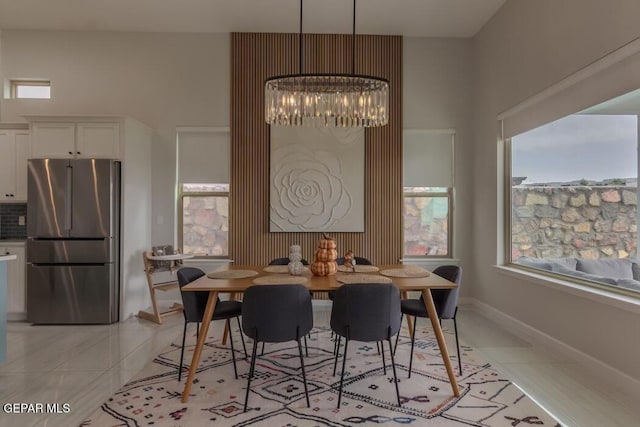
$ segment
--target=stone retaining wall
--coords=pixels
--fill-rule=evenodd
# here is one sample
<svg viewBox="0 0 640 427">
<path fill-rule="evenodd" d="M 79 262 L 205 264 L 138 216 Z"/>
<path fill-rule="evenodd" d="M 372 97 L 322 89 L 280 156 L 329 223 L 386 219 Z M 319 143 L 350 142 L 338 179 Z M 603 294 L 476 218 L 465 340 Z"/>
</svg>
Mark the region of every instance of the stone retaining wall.
<svg viewBox="0 0 640 427">
<path fill-rule="evenodd" d="M 557 187 L 543 187 L 517 186 L 512 188 L 512 257 L 514 261 L 523 256 L 542 258 L 575 257 L 586 259 L 611 258 L 635 258 L 637 251 L 637 223 L 636 219 L 637 203 L 636 187 L 614 186 L 591 187 L 585 186 Z"/>
</svg>

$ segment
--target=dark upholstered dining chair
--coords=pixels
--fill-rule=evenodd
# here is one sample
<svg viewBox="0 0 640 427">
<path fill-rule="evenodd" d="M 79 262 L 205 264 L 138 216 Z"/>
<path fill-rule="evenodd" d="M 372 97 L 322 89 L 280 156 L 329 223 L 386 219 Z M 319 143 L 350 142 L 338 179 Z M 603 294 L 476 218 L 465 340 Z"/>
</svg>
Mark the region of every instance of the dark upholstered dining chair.
<svg viewBox="0 0 640 427">
<path fill-rule="evenodd" d="M 371 261 L 369 259 L 362 257 L 355 256 L 354 258 L 356 266 L 357 265 L 373 265 Z M 344 264 L 344 257 L 341 257 L 337 258 L 336 262 L 339 266 Z"/>
<path fill-rule="evenodd" d="M 181 291 L 181 295 L 184 307 L 183 312 L 185 321 L 184 325 L 180 361 L 180 365 L 178 373 L 178 381 L 180 381 L 183 367 L 183 361 L 187 323 L 197 322 L 197 335 L 199 335 L 199 323 L 202 322 L 208 298 L 209 292 L 205 291 Z M 239 329 L 242 303 L 238 301 L 220 301 L 218 298 L 211 321 L 226 319 L 229 333 L 235 378 L 237 379 L 237 371 L 232 333 L 229 323 L 229 319 L 236 317 Z M 178 282 L 181 288 L 187 284 L 205 275 L 203 271 L 197 268 L 188 267 L 184 267 L 177 271 Z M 240 334 L 246 358 L 247 356 L 246 347 L 241 332 Z"/>
<path fill-rule="evenodd" d="M 244 294 L 242 306 L 242 324 L 244 333 L 254 340 L 250 368 L 247 381 L 247 387 L 244 405 L 244 412 L 247 407 L 251 381 L 255 368 L 257 346 L 258 342 L 277 343 L 291 341 L 297 341 L 307 405 L 310 406 L 306 376 L 300 340 L 313 328 L 313 316 L 311 298 L 307 289 L 304 285 L 282 284 L 278 285 L 261 285 L 248 287 Z"/>
<path fill-rule="evenodd" d="M 356 265 L 374 265 L 369 259 L 362 257 L 355 256 L 354 258 Z M 334 355 L 338 355 L 339 350 L 341 342 L 340 338 L 335 340 L 334 347 Z M 328 293 L 328 298 L 333 301 L 336 291 L 330 290 Z M 340 266 L 344 264 L 344 257 L 339 257 L 336 261 L 337 265 Z M 380 344 L 376 343 L 377 348 L 378 350 L 378 354 L 380 354 Z M 335 368 L 334 370 L 334 376 L 335 374 Z"/>
<path fill-rule="evenodd" d="M 288 265 L 290 261 L 289 258 L 284 257 L 282 258 L 276 258 L 270 261 L 268 265 Z M 303 265 L 307 266 L 310 264 L 309 263 L 306 259 L 302 259 L 301 261 Z"/>
<path fill-rule="evenodd" d="M 283 257 L 281 258 L 276 258 L 271 260 L 269 264 L 270 265 L 288 265 L 290 261 L 289 258 Z M 305 259 L 301 259 L 301 263 L 305 266 L 309 266 L 309 262 Z M 308 357 L 308 351 L 306 337 L 305 338 L 305 350 Z M 264 350 L 265 344 L 263 341 L 261 351 L 261 355 L 264 355 Z M 313 297 L 313 292 L 309 290 L 309 294 Z"/>
<path fill-rule="evenodd" d="M 454 324 L 456 346 L 460 375 L 462 375 L 462 366 L 461 362 L 456 318 L 458 297 L 459 293 L 462 276 L 462 271 L 461 267 L 453 265 L 444 265 L 436 268 L 433 273 L 451 282 L 456 283 L 459 287 L 452 289 L 432 289 L 431 292 L 440 323 L 442 319 L 452 319 Z M 401 301 L 401 307 L 402 315 L 414 316 L 413 333 L 411 337 L 411 349 L 408 378 L 411 376 L 413 353 L 415 338 L 417 318 L 428 318 L 428 314 L 424 302 L 422 295 L 419 299 L 409 299 Z M 396 338 L 395 348 L 399 339 Z"/>
<path fill-rule="evenodd" d="M 342 365 L 338 403 L 337 407 L 340 407 L 348 345 L 351 340 L 367 342 L 389 342 L 398 406 L 401 406 L 394 357 L 390 338 L 398 333 L 401 325 L 400 294 L 398 288 L 392 284 L 368 284 L 346 284 L 337 289 L 333 302 L 330 324 L 333 331 L 337 335 L 346 339 Z M 384 343 L 382 349 L 383 366 L 386 374 L 386 366 L 384 360 Z M 334 373 L 337 363 L 337 355 L 334 364 Z"/>
</svg>

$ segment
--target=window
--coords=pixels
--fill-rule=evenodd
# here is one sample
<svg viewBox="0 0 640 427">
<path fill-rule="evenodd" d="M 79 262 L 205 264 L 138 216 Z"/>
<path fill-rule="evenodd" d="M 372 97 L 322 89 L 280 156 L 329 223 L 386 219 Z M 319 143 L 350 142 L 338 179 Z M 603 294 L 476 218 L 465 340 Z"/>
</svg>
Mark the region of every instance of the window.
<svg viewBox="0 0 640 427">
<path fill-rule="evenodd" d="M 638 117 L 636 113 L 640 94 L 635 99 L 613 100 L 516 135 L 506 140 L 510 172 L 508 179 L 509 217 L 507 262 L 561 275 L 565 278 L 595 285 L 640 292 L 640 271 L 633 263 L 637 257 L 637 223 Z"/>
<path fill-rule="evenodd" d="M 211 256 L 216 257 L 228 255 L 228 200 L 229 184 L 182 184 L 180 197 L 182 218 L 181 237 L 181 246 L 184 253 L 200 256 Z"/>
<path fill-rule="evenodd" d="M 403 215 L 404 237 L 404 257 L 452 257 L 451 223 L 453 203 L 453 152 L 454 132 L 449 130 L 405 130 L 403 137 L 403 168 L 404 194 Z"/>
<path fill-rule="evenodd" d="M 50 91 L 51 87 L 50 81 L 46 80 L 10 80 L 10 98 L 17 99 L 50 99 L 51 97 Z"/>
<path fill-rule="evenodd" d="M 201 257 L 228 257 L 229 209 L 229 172 L 230 154 L 229 131 L 225 128 L 179 128 L 177 144 L 178 214 L 178 244 L 186 254 L 191 254 Z"/>
</svg>

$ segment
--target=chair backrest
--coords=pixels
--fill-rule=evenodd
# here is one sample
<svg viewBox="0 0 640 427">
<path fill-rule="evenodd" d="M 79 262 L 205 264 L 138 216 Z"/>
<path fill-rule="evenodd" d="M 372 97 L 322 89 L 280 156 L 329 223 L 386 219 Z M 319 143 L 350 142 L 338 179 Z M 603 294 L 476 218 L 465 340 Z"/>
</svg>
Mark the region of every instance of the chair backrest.
<svg viewBox="0 0 640 427">
<path fill-rule="evenodd" d="M 401 313 L 400 304 L 400 293 L 398 288 L 392 284 L 368 284 L 346 284 L 338 288 L 334 296 L 331 317 L 331 328 L 340 335 L 353 339 L 366 342 L 385 340 L 392 336 L 397 334 L 400 328 Z"/>
<path fill-rule="evenodd" d="M 209 291 L 197 291 L 193 292 L 189 291 L 181 291 L 181 295 L 183 303 L 183 312 L 186 322 L 198 322 L 202 321 L 208 298 Z M 180 288 L 205 275 L 203 271 L 197 268 L 189 267 L 184 267 L 177 271 L 178 281 Z"/>
<path fill-rule="evenodd" d="M 455 283 L 459 286 L 454 289 L 435 289 L 431 290 L 435 305 L 439 318 L 444 319 L 450 319 L 455 316 L 462 276 L 462 271 L 461 267 L 453 265 L 444 265 L 433 270 L 433 273 L 451 282 Z"/>
<path fill-rule="evenodd" d="M 269 265 L 288 265 L 290 261 L 289 258 L 282 257 L 284 258 L 278 258 L 274 259 L 269 262 Z M 309 263 L 306 259 L 302 259 L 301 261 L 303 265 L 309 265 Z"/>
<path fill-rule="evenodd" d="M 278 285 L 261 285 L 248 287 L 243 295 L 242 312 L 242 325 L 244 333 L 251 338 L 266 342 L 284 342 L 298 339 L 307 334 L 313 328 L 313 317 L 311 297 L 307 288 L 303 285 L 289 284 L 282 284 Z"/>
<path fill-rule="evenodd" d="M 369 259 L 362 257 L 354 256 L 355 261 L 356 265 L 373 265 L 373 264 Z M 336 261 L 338 265 L 343 265 L 344 263 L 344 257 L 338 257 Z"/>
</svg>

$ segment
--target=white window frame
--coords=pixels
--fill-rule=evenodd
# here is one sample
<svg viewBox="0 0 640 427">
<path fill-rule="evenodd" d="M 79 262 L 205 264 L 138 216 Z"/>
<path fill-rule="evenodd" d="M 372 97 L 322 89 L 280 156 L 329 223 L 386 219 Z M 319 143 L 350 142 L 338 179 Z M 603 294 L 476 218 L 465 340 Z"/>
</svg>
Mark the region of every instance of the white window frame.
<svg viewBox="0 0 640 427">
<path fill-rule="evenodd" d="M 178 246 L 184 250 L 184 197 L 224 197 L 229 198 L 229 191 L 216 191 L 208 192 L 184 191 L 183 185 L 179 183 L 178 194 Z M 228 246 L 225 254 L 219 255 L 196 255 L 195 259 L 228 259 Z M 205 183 L 208 184 L 216 184 L 214 183 Z"/>
<path fill-rule="evenodd" d="M 177 230 L 176 235 L 178 246 L 184 250 L 184 197 L 224 197 L 229 198 L 230 191 L 213 191 L 209 192 L 189 191 L 184 191 L 183 183 L 180 180 L 179 173 L 176 173 L 177 198 L 176 205 Z M 176 139 L 180 132 L 202 132 L 221 133 L 230 135 L 230 127 L 193 127 L 181 126 L 176 128 Z M 229 259 L 229 248 L 227 245 L 227 250 L 225 254 L 219 255 L 195 255 L 195 259 Z M 179 148 L 176 144 L 176 171 L 178 171 L 179 157 Z M 200 184 L 209 184 L 214 185 L 220 183 L 214 183 L 204 182 Z M 230 229 L 229 231 L 228 243 L 230 240 Z M 231 183 L 224 183 L 231 187 Z"/>
<path fill-rule="evenodd" d="M 18 97 L 18 88 L 22 86 L 37 87 L 41 87 L 46 86 L 51 91 L 51 80 L 27 79 L 10 79 L 8 84 L 9 88 L 9 98 L 14 99 L 51 99 L 51 92 L 49 94 L 49 98 L 38 98 L 22 97 Z"/>
<path fill-rule="evenodd" d="M 405 132 L 414 133 L 437 134 L 444 134 L 451 135 L 452 141 L 451 183 L 451 187 L 446 187 L 447 191 L 411 192 L 404 192 L 405 185 L 403 176 L 403 201 L 402 208 L 403 212 L 402 219 L 402 245 L 403 251 L 402 258 L 408 260 L 433 259 L 454 259 L 454 216 L 455 164 L 455 144 L 457 134 L 455 129 L 403 129 L 403 136 Z M 447 255 L 411 255 L 404 253 L 405 244 L 404 223 L 404 210 L 406 205 L 405 200 L 408 197 L 444 197 L 448 199 L 447 226 Z M 445 187 L 430 187 L 433 188 L 445 188 Z"/>
</svg>

